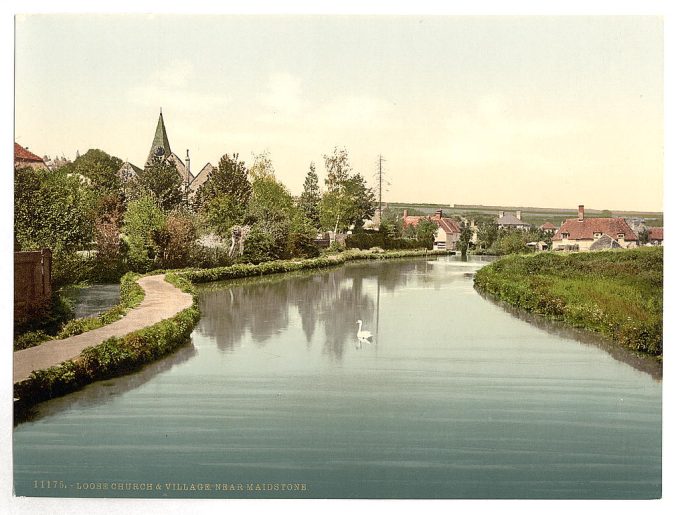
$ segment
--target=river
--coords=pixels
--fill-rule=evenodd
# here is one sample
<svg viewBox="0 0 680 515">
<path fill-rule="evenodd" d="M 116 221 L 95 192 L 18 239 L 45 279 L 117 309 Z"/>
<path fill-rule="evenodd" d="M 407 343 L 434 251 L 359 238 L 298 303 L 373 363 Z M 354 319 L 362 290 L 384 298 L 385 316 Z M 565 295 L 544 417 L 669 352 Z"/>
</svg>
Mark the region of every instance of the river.
<svg viewBox="0 0 680 515">
<path fill-rule="evenodd" d="M 90 385 L 79 392 L 41 404 L 32 418 L 14 428 L 15 494 L 38 496 L 406 498 L 655 498 L 661 495 L 661 366 L 610 347 L 607 343 L 557 324 L 517 314 L 479 295 L 472 286 L 473 273 L 484 263 L 449 258 L 350 263 L 337 269 L 208 285 L 200 288 L 201 319 L 189 343 L 170 356 L 131 375 Z M 357 340 L 358 319 L 373 336 L 369 342 Z"/>
</svg>

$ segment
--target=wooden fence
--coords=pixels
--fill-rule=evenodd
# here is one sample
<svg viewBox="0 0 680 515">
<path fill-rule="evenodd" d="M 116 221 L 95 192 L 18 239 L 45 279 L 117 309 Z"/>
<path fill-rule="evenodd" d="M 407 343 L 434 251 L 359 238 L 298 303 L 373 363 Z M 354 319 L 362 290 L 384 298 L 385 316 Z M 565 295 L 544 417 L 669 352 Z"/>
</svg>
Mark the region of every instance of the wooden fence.
<svg viewBox="0 0 680 515">
<path fill-rule="evenodd" d="M 51 287 L 52 253 L 48 248 L 38 251 L 14 252 L 14 311 L 15 323 L 24 321 L 34 313 L 41 312 L 40 308 L 45 307 L 49 302 L 52 291 Z"/>
</svg>

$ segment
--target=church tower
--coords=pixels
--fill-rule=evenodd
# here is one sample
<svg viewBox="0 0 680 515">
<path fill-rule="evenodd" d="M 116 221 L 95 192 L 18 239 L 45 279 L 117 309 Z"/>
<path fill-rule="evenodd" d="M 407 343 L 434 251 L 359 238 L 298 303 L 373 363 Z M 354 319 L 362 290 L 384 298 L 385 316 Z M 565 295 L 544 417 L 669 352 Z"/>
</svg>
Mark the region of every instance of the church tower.
<svg viewBox="0 0 680 515">
<path fill-rule="evenodd" d="M 166 159 L 172 154 L 165 126 L 161 109 L 155 133 L 145 167 L 151 166 L 154 161 Z"/>
</svg>

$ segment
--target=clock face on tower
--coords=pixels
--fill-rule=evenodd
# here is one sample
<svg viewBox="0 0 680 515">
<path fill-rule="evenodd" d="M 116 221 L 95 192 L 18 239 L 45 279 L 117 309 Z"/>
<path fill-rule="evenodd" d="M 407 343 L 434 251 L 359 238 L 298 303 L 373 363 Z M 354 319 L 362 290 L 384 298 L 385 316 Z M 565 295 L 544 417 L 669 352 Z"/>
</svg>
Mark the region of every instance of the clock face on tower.
<svg viewBox="0 0 680 515">
<path fill-rule="evenodd" d="M 157 146 L 154 151 L 154 155 L 159 158 L 161 158 L 164 156 L 165 152 L 164 148 L 161 146 Z"/>
</svg>

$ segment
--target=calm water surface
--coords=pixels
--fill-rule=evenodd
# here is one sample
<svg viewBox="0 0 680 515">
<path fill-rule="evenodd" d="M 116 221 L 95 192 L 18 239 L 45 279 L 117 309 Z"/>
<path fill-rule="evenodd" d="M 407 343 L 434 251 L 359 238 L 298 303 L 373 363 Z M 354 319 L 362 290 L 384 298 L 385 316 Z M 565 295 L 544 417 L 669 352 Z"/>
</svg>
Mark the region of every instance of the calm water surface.
<svg viewBox="0 0 680 515">
<path fill-rule="evenodd" d="M 120 299 L 120 284 L 94 284 L 86 287 L 72 289 L 65 293 L 74 301 L 74 312 L 75 318 L 81 318 L 99 315 L 119 303 Z"/>
<path fill-rule="evenodd" d="M 579 498 L 652 498 L 661 495 L 661 384 L 659 367 L 650 361 L 633 359 L 554 324 L 522 319 L 476 293 L 471 276 L 481 263 L 445 259 L 353 264 L 331 271 L 213 285 L 200 290 L 202 318 L 189 343 L 171 356 L 132 375 L 92 385 L 80 392 L 42 404 L 33 419 L 14 427 L 15 488 L 17 495 L 178 497 Z M 215 491 L 215 484 L 251 484 L 263 485 L 264 490 Z M 357 340 L 358 318 L 374 336 L 372 343 Z M 44 480 L 64 481 L 63 488 L 47 489 Z M 84 483 L 101 483 L 107 490 L 84 490 Z M 281 485 L 304 485 L 305 491 L 288 491 Z M 153 490 L 133 490 L 133 484 L 152 484 Z M 198 490 L 197 483 L 208 484 L 211 490 Z"/>
</svg>

